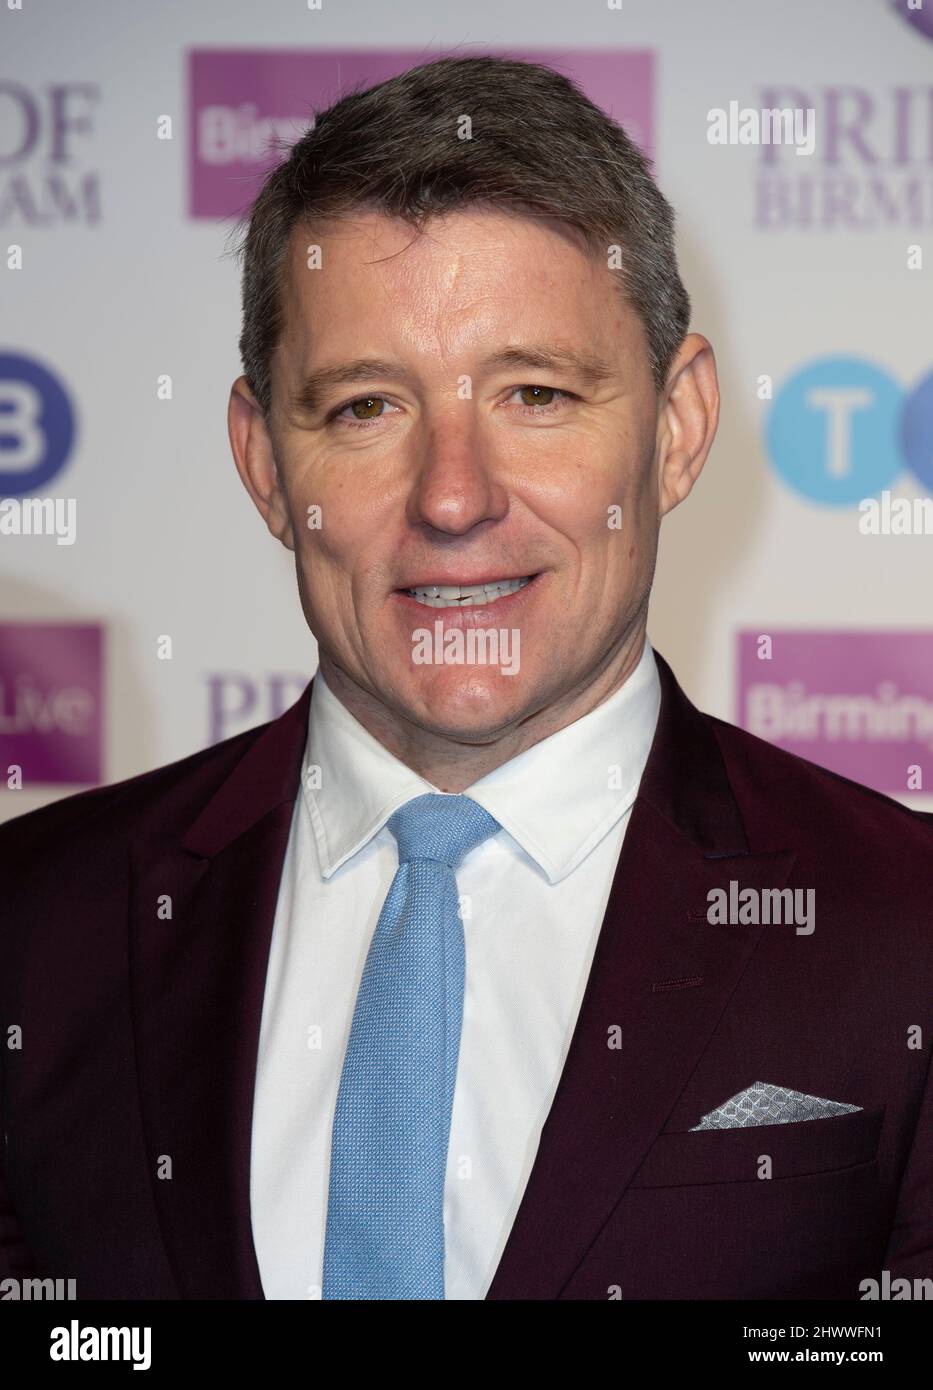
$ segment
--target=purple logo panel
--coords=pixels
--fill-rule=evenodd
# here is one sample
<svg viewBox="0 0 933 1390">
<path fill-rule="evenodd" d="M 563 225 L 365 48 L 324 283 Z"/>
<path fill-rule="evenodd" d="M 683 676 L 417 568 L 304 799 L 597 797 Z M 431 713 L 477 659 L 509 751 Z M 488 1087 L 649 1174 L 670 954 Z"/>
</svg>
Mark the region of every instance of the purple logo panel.
<svg viewBox="0 0 933 1390">
<path fill-rule="evenodd" d="M 933 9 L 928 3 L 926 8 L 921 8 L 923 0 L 913 0 L 892 0 L 892 2 L 903 18 L 927 38 L 933 39 Z"/>
<path fill-rule="evenodd" d="M 0 787 L 7 789 L 9 766 L 21 766 L 24 790 L 40 784 L 99 784 L 102 780 L 103 628 L 99 625 L 36 623 L 0 623 Z"/>
<path fill-rule="evenodd" d="M 891 796 L 933 788 L 933 632 L 885 631 L 772 631 L 738 633 L 738 721 L 743 728 L 789 751 Z M 771 659 L 762 659 L 768 650 L 765 638 L 770 638 Z"/>
<path fill-rule="evenodd" d="M 189 103 L 190 213 L 194 218 L 223 218 L 239 216 L 257 195 L 263 175 L 284 157 L 278 143 L 294 144 L 311 125 L 314 108 L 323 109 L 352 89 L 370 86 L 443 55 L 417 50 L 344 50 L 316 51 L 238 50 L 193 50 L 189 56 Z M 650 158 L 652 151 L 653 52 L 647 51 L 604 50 L 594 51 L 509 50 L 500 56 L 551 66 L 579 83 L 590 99 L 623 125 L 630 136 Z"/>
</svg>

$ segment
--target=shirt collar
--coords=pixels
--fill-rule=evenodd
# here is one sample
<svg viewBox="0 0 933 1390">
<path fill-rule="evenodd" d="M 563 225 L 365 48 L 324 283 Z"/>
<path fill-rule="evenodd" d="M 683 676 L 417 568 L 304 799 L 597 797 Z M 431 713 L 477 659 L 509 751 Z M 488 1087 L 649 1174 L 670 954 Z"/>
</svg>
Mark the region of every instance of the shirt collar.
<svg viewBox="0 0 933 1390">
<path fill-rule="evenodd" d="M 638 663 L 621 688 L 590 713 L 521 753 L 472 784 L 465 793 L 492 814 L 553 884 L 567 876 L 633 805 L 652 741 L 660 705 L 660 680 L 648 637 Z M 318 670 L 313 683 L 301 788 L 311 817 L 323 878 L 328 878 L 378 832 L 396 810 L 413 797 L 439 790 L 400 761 L 372 736 L 334 695 Z"/>
</svg>

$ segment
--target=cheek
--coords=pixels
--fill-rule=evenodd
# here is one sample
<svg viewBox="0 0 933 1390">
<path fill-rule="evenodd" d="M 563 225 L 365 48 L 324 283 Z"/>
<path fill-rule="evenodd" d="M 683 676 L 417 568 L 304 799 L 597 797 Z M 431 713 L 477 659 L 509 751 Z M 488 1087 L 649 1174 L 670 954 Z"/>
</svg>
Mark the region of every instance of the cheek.
<svg viewBox="0 0 933 1390">
<path fill-rule="evenodd" d="M 607 586 L 633 582 L 653 561 L 657 532 L 656 511 L 652 504 L 651 490 L 640 481 L 631 483 L 624 491 L 616 486 L 612 499 L 601 513 L 595 516 L 591 534 L 597 581 Z"/>
<path fill-rule="evenodd" d="M 306 614 L 314 619 L 312 626 L 317 630 L 334 632 L 345 627 L 353 607 L 352 593 L 353 575 L 346 558 L 353 550 L 344 550 L 327 531 L 327 514 L 324 510 L 320 529 L 306 530 L 298 540 L 297 548 L 298 552 L 297 573 L 303 608 Z"/>
<path fill-rule="evenodd" d="M 288 491 L 290 507 L 297 528 L 306 528 L 310 514 L 314 519 L 314 526 L 300 538 L 303 561 L 309 565 L 347 571 L 360 570 L 374 563 L 380 548 L 385 549 L 390 519 L 397 504 L 387 471 L 374 465 L 363 467 L 360 460 L 326 455 L 297 461 L 290 471 Z"/>
<path fill-rule="evenodd" d="M 651 453 L 636 466 L 629 468 L 624 477 L 616 481 L 613 501 L 618 504 L 616 510 L 616 535 L 631 537 L 638 546 L 650 539 L 657 527 L 657 497 Z"/>
<path fill-rule="evenodd" d="M 351 504 L 343 489 L 314 488 L 306 483 L 298 492 L 293 510 L 298 532 L 296 537 L 303 568 L 320 576 L 344 572 L 348 575 L 361 564 L 373 531 L 359 509 Z"/>
</svg>

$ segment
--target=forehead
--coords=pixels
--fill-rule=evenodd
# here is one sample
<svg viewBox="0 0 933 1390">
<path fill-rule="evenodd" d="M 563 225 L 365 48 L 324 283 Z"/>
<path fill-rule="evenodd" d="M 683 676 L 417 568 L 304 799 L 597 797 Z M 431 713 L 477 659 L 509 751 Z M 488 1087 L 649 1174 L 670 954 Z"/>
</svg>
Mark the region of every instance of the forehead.
<svg viewBox="0 0 933 1390">
<path fill-rule="evenodd" d="M 420 232 L 404 220 L 375 211 L 360 210 L 339 219 L 298 224 L 292 231 L 288 247 L 285 298 L 285 333 L 296 348 L 314 330 L 319 344 L 321 324 L 326 324 L 328 343 L 376 332 L 427 338 L 444 351 L 463 350 L 479 336 L 525 331 L 586 338 L 608 348 L 613 340 L 631 350 L 633 335 L 640 336 L 640 322 L 622 295 L 617 277 L 608 271 L 605 260 L 587 249 L 581 232 L 558 220 L 478 205 L 431 218 Z"/>
</svg>

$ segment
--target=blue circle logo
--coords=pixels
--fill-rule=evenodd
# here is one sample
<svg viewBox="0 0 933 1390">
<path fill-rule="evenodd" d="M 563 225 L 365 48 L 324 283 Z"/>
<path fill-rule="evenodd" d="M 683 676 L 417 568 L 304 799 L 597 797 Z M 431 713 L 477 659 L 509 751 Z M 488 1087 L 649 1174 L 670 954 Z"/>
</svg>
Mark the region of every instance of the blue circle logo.
<svg viewBox="0 0 933 1390">
<path fill-rule="evenodd" d="M 49 370 L 33 359 L 21 355 L 0 353 L 0 496 L 14 496 L 35 492 L 47 484 L 64 467 L 73 447 L 75 436 L 75 410 L 63 386 Z"/>
<path fill-rule="evenodd" d="M 933 492 L 933 371 L 910 392 L 905 401 L 901 422 L 901 446 L 907 465 L 928 490 Z"/>
<path fill-rule="evenodd" d="M 777 472 L 791 488 L 811 500 L 830 506 L 850 506 L 888 486 L 903 468 L 898 441 L 901 388 L 891 376 L 873 364 L 854 358 L 825 358 L 805 366 L 786 383 L 776 397 L 767 423 L 766 442 Z"/>
</svg>

